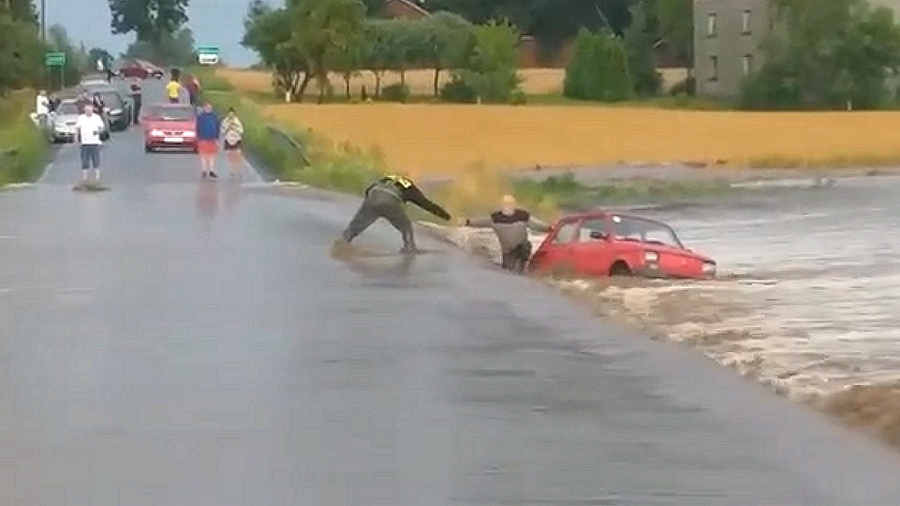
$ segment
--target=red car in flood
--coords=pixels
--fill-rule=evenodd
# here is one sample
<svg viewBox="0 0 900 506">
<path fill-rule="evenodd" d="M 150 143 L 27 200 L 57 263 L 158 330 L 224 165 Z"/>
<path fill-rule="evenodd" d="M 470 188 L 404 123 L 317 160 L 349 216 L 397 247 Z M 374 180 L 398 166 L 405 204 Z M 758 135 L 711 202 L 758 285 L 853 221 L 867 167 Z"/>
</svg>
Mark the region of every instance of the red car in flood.
<svg viewBox="0 0 900 506">
<path fill-rule="evenodd" d="M 534 254 L 528 267 L 531 271 L 541 273 L 560 271 L 582 277 L 601 277 L 617 275 L 635 275 L 658 278 L 707 279 L 715 276 L 717 266 L 714 260 L 686 248 L 671 227 L 661 222 L 626 214 L 608 211 L 596 211 L 567 216 L 557 221 Z"/>
<path fill-rule="evenodd" d="M 188 104 L 156 104 L 147 107 L 142 111 L 140 121 L 144 130 L 145 152 L 151 152 L 161 148 L 197 151 L 196 118 L 196 111 L 194 107 Z"/>
</svg>

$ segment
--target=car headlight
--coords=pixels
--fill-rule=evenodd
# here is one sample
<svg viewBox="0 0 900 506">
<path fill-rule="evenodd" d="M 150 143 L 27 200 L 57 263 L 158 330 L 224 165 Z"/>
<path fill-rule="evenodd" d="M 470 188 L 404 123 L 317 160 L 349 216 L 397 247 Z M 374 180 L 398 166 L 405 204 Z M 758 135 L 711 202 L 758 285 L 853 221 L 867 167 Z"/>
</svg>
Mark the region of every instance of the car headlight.
<svg viewBox="0 0 900 506">
<path fill-rule="evenodd" d="M 196 133 L 192 131 L 186 131 L 182 133 L 184 137 L 195 137 Z"/>
<path fill-rule="evenodd" d="M 122 114 L 123 111 L 120 109 L 116 109 L 114 110 L 110 110 L 109 113 L 111 115 L 118 115 Z"/>
<path fill-rule="evenodd" d="M 657 252 L 651 251 L 645 251 L 644 254 L 644 261 L 647 262 L 654 263 L 659 261 L 659 255 Z"/>
<path fill-rule="evenodd" d="M 702 269 L 703 269 L 703 273 L 707 275 L 711 275 L 715 274 L 717 267 L 716 262 L 704 261 Z"/>
<path fill-rule="evenodd" d="M 156 129 L 152 129 L 150 133 L 151 136 L 162 136 L 165 134 L 160 130 Z"/>
</svg>

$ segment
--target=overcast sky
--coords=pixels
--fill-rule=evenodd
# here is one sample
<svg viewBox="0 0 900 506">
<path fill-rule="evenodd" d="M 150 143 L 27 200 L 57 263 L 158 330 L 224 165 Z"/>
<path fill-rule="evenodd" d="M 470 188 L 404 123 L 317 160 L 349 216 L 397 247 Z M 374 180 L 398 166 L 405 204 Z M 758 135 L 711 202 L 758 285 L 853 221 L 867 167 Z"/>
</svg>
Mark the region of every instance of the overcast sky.
<svg viewBox="0 0 900 506">
<path fill-rule="evenodd" d="M 256 62 L 256 55 L 242 47 L 239 43 L 243 35 L 243 20 L 250 0 L 190 0 L 189 20 L 188 26 L 193 32 L 198 45 L 216 45 L 220 47 L 222 58 L 231 64 L 245 66 Z M 61 24 L 75 43 L 83 41 L 88 48 L 97 47 L 108 49 L 114 56 L 122 53 L 134 37 L 114 36 L 110 32 L 108 0 L 46 0 L 48 26 Z M 40 6 L 40 0 L 35 0 L 36 5 Z"/>
</svg>

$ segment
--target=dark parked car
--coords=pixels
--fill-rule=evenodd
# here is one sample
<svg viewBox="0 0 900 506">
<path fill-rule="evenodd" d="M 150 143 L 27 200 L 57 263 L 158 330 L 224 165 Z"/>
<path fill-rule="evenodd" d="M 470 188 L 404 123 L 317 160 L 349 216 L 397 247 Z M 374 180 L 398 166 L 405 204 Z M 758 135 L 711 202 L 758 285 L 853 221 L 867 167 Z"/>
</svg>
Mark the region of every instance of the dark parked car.
<svg viewBox="0 0 900 506">
<path fill-rule="evenodd" d="M 102 86 L 86 86 L 85 90 L 91 95 L 98 92 L 107 109 L 104 114 L 110 125 L 110 130 L 115 131 L 124 131 L 131 125 L 133 118 L 133 106 L 130 100 L 125 98 L 116 88 L 108 85 Z"/>
</svg>

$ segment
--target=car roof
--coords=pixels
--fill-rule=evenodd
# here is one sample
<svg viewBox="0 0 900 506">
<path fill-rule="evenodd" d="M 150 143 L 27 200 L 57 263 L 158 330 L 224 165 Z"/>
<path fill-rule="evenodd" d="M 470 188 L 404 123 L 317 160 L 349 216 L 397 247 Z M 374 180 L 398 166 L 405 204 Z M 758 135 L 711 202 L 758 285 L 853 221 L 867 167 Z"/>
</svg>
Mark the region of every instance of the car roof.
<svg viewBox="0 0 900 506">
<path fill-rule="evenodd" d="M 598 219 L 605 218 L 612 215 L 644 221 L 667 226 L 668 228 L 668 225 L 661 221 L 625 212 L 620 212 L 612 210 L 597 210 L 593 211 L 588 211 L 564 215 L 560 220 L 565 220 Z"/>
</svg>

